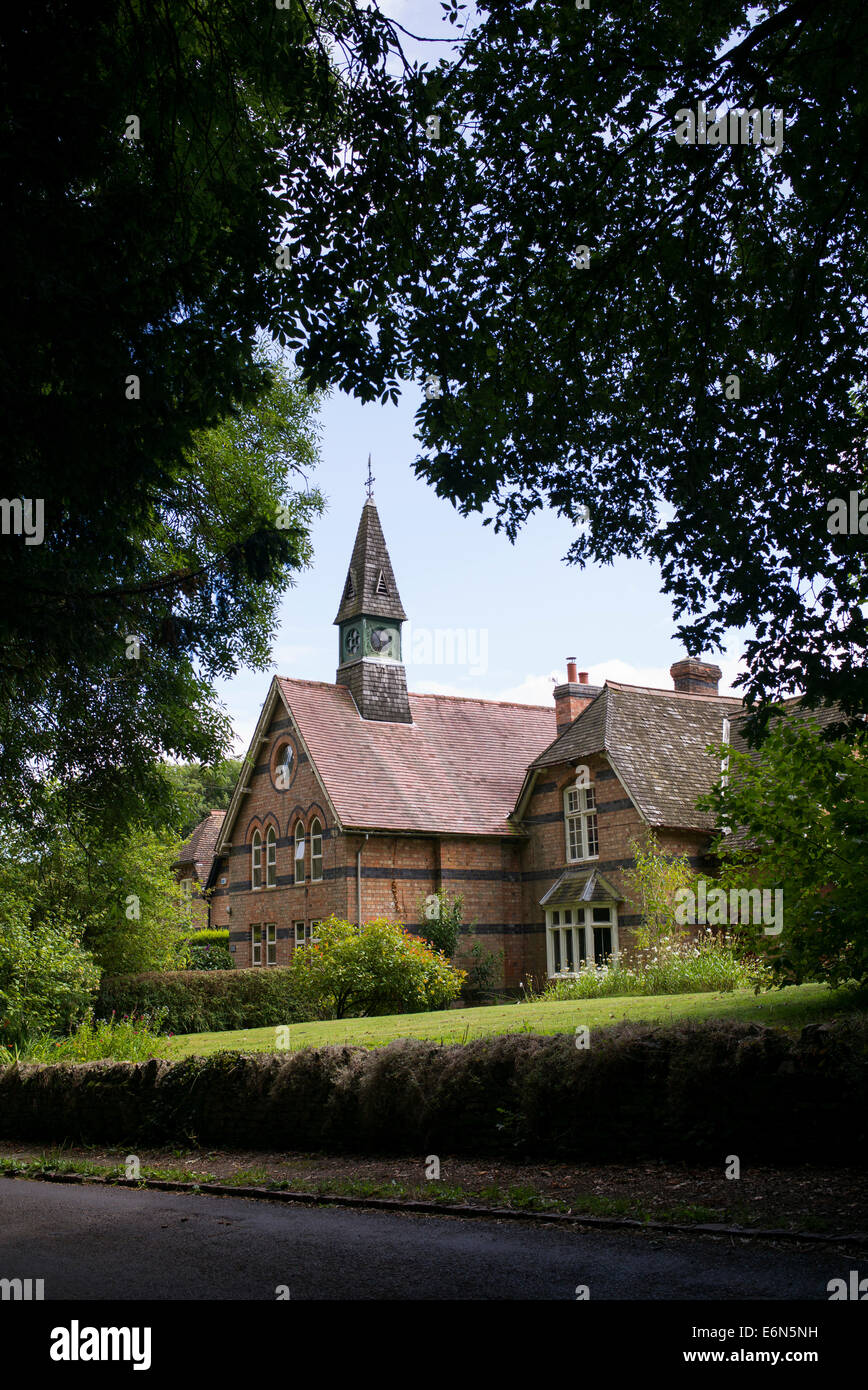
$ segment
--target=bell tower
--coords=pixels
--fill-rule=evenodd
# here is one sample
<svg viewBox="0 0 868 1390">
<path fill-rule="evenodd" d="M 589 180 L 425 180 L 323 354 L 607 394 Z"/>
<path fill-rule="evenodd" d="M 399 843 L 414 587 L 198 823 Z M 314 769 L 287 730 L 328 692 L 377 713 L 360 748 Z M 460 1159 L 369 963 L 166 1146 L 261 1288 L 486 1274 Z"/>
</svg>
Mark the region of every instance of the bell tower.
<svg viewBox="0 0 868 1390">
<path fill-rule="evenodd" d="M 339 663 L 335 681 L 350 689 L 362 718 L 390 722 L 412 723 L 401 649 L 401 628 L 406 616 L 402 606 L 377 510 L 373 500 L 369 461 L 368 497 L 363 508 L 339 609 L 335 621 L 339 629 Z"/>
</svg>

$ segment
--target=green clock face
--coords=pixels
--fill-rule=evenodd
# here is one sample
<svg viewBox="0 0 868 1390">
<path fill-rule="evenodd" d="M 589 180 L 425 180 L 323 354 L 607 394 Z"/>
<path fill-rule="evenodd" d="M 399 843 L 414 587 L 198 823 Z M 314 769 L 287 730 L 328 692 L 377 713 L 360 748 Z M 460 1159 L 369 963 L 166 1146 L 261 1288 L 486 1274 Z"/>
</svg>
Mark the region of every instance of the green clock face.
<svg viewBox="0 0 868 1390">
<path fill-rule="evenodd" d="M 372 654 L 383 657 L 397 658 L 397 631 L 393 628 L 378 626 L 371 629 L 368 635 L 369 646 Z"/>
</svg>

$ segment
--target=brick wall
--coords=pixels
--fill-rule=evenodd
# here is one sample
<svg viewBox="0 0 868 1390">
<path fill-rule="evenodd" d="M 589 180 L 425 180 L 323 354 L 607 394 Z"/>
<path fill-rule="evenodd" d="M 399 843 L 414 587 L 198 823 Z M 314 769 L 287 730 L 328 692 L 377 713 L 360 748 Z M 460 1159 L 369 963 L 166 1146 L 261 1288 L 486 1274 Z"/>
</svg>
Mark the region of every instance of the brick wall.
<svg viewBox="0 0 868 1390">
<path fill-rule="evenodd" d="M 563 806 L 563 790 L 575 780 L 575 765 L 565 764 L 541 771 L 525 813 L 526 838 L 437 836 L 339 833 L 324 791 L 283 709 L 279 709 L 259 750 L 233 833 L 231 850 L 217 867 L 210 925 L 229 927 L 236 967 L 251 966 L 251 925 L 276 926 L 276 964 L 288 964 L 294 945 L 294 923 L 303 921 L 307 926 L 332 914 L 357 921 L 356 855 L 361 846 L 361 906 L 363 922 L 381 916 L 419 930 L 422 920 L 420 901 L 441 887 L 464 898 L 463 920 L 475 928 L 460 938 L 456 964 L 467 970 L 474 938 L 495 954 L 503 952 L 495 985 L 515 989 L 527 974 L 545 975 L 545 915 L 539 901 L 567 866 Z M 604 754 L 587 758 L 597 800 L 599 855 L 594 865 L 625 898 L 619 907 L 620 947 L 629 948 L 639 916 L 624 873 L 633 865 L 631 841 L 643 836 L 645 825 Z M 270 825 L 277 834 L 277 886 L 251 889 L 251 841 L 255 828 L 263 835 L 263 884 L 266 877 L 265 836 Z M 699 866 L 709 839 L 699 831 L 661 831 L 657 837 L 667 853 L 686 853 Z M 323 826 L 323 880 L 311 882 L 310 826 L 315 815 Z M 279 788 L 274 767 L 287 738 L 296 750 L 288 789 Z M 299 820 L 305 828 L 306 847 L 304 883 L 294 882 L 294 830 Z"/>
<path fill-rule="evenodd" d="M 542 769 L 526 810 L 525 823 L 530 835 L 522 856 L 524 922 L 537 928 L 525 936 L 525 973 L 543 975 L 546 969 L 545 936 L 545 911 L 538 903 L 568 865 L 563 802 L 565 789 L 575 783 L 575 764 L 566 764 Z M 635 863 L 631 842 L 642 841 L 648 828 L 604 753 L 585 758 L 596 794 L 599 849 L 598 859 L 585 863 L 596 868 L 624 898 L 618 907 L 620 949 L 630 949 L 640 917 L 638 906 L 632 899 L 627 872 Z M 686 853 L 696 868 L 705 862 L 709 836 L 702 831 L 655 830 L 660 847 L 669 855 Z"/>
</svg>

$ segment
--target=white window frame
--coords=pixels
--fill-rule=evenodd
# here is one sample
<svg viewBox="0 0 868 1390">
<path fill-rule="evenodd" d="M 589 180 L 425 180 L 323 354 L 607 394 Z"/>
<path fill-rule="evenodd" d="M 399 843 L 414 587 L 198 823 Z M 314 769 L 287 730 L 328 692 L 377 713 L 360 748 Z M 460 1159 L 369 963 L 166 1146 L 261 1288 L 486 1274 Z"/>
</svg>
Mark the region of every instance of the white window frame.
<svg viewBox="0 0 868 1390">
<path fill-rule="evenodd" d="M 265 962 L 266 966 L 277 964 L 277 929 L 276 924 L 272 923 L 264 924 L 265 936 L 265 945 L 266 951 Z"/>
<path fill-rule="evenodd" d="M 599 849 L 598 821 L 594 783 L 590 783 L 586 786 L 569 785 L 563 795 L 565 826 L 565 847 L 567 862 L 574 863 L 598 859 Z"/>
<path fill-rule="evenodd" d="M 266 837 L 266 864 L 265 887 L 277 887 L 276 857 L 277 839 L 276 833 L 273 827 L 269 827 Z"/>
<path fill-rule="evenodd" d="M 251 846 L 251 886 L 253 891 L 259 891 L 262 887 L 262 838 L 260 832 L 257 828 L 252 837 Z"/>
<path fill-rule="evenodd" d="M 262 966 L 262 928 L 261 924 L 251 924 L 251 966 Z"/>
<path fill-rule="evenodd" d="M 305 829 L 303 823 L 300 819 L 295 827 L 294 836 L 294 882 L 297 884 L 305 882 L 305 854 L 306 850 L 305 837 Z M 299 848 L 301 848 L 301 853 L 299 856 Z"/>
<path fill-rule="evenodd" d="M 294 946 L 302 946 L 305 944 L 306 928 L 304 921 L 296 921 L 293 923 L 294 941 Z M 299 927 L 301 930 L 299 935 Z"/>
<path fill-rule="evenodd" d="M 318 817 L 314 817 L 310 826 L 311 882 L 318 882 L 323 880 L 323 841 L 322 824 Z"/>
<path fill-rule="evenodd" d="M 596 959 L 595 927 L 598 931 L 611 930 L 611 957 L 617 961 L 619 950 L 617 907 L 615 903 L 589 903 L 551 909 L 546 909 L 546 939 L 547 971 L 549 978 L 575 978 L 581 963 L 595 964 Z"/>
</svg>

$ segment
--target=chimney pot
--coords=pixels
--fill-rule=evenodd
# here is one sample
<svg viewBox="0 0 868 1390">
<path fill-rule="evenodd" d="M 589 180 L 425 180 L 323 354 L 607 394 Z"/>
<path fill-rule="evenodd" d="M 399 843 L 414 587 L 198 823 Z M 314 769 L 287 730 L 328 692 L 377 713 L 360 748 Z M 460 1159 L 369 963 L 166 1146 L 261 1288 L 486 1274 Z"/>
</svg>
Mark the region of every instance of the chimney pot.
<svg viewBox="0 0 868 1390">
<path fill-rule="evenodd" d="M 577 683 L 577 672 L 576 657 L 567 657 L 567 682 L 573 684 Z"/>
<path fill-rule="evenodd" d="M 588 672 L 580 672 L 578 679 L 580 684 L 588 684 Z"/>
</svg>

